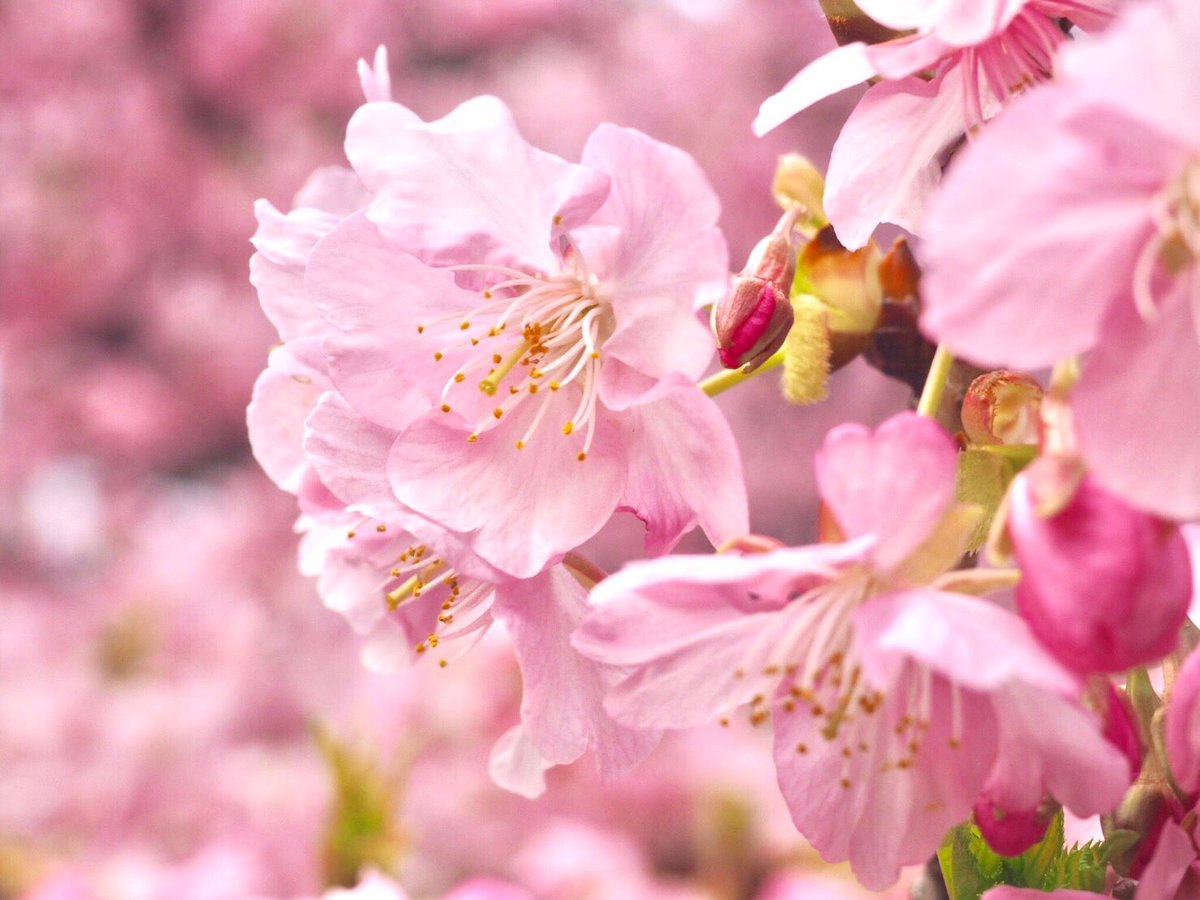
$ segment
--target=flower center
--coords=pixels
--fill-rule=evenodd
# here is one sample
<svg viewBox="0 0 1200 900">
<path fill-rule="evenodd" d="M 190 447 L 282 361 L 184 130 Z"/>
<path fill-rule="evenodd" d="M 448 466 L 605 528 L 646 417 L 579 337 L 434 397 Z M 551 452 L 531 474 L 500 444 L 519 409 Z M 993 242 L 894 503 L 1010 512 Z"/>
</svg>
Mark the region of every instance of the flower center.
<svg viewBox="0 0 1200 900">
<path fill-rule="evenodd" d="M 394 536 L 385 522 L 379 522 L 370 528 L 373 519 L 365 518 L 347 533 L 348 539 L 364 541 L 369 545 L 363 548 L 365 559 L 373 559 L 376 549 L 390 544 L 392 552 L 403 547 L 386 576 L 382 586 L 383 598 L 388 614 L 422 623 L 419 627 L 424 630 L 426 621 L 432 625 L 428 634 L 413 647 L 417 655 L 437 656 L 439 667 L 446 667 L 451 659 L 468 650 L 491 623 L 491 603 L 495 586 L 458 572 L 420 542 L 404 545 L 407 536 L 402 532 Z M 421 608 L 410 610 L 414 604 L 422 604 Z"/>
<path fill-rule="evenodd" d="M 870 599 L 876 587 L 869 573 L 854 573 L 809 591 L 791 601 L 802 606 L 775 645 L 780 661 L 767 663 L 762 674 L 781 679 L 781 687 L 770 700 L 760 693 L 750 700 L 750 722 L 757 725 L 770 716 L 808 715 L 819 727 L 815 733 L 822 741 L 838 744 L 842 762 L 841 787 L 851 788 L 856 773 L 863 774 L 865 764 L 882 771 L 911 768 L 931 731 L 936 730 L 952 749 L 961 746 L 963 734 L 962 693 L 955 685 L 940 686 L 929 668 L 909 662 L 887 692 L 879 690 L 864 678 L 860 651 L 851 622 L 854 611 Z M 806 740 L 796 744 L 795 753 L 805 755 L 815 750 Z M 948 712 L 939 706 L 950 707 L 943 727 L 933 729 L 937 717 Z M 735 678 L 746 678 L 746 672 L 737 669 Z"/>
<path fill-rule="evenodd" d="M 597 288 L 599 283 L 573 244 L 569 244 L 562 270 L 555 274 L 530 273 L 499 265 L 463 265 L 451 267 L 457 271 L 474 271 L 501 278 L 482 291 L 482 303 L 453 328 L 435 330 L 419 325 L 419 334 L 436 333 L 443 339 L 433 357 L 437 363 L 450 356 L 462 361 L 446 381 L 441 394 L 443 412 L 450 412 L 458 402 L 469 408 L 481 408 L 481 395 L 496 402 L 482 404 L 483 413 L 467 440 L 473 442 L 521 408 L 533 408 L 525 433 L 514 443 L 518 450 L 523 449 L 539 429 L 560 392 L 567 391 L 578 400 L 574 414 L 557 424 L 564 436 L 584 435 L 576 457 L 585 460 L 595 434 L 598 374 L 602 365 L 601 346 L 612 329 L 612 308 Z M 466 391 L 476 392 L 473 397 L 463 397 Z"/>
<path fill-rule="evenodd" d="M 1145 321 L 1152 322 L 1157 317 L 1159 306 L 1155 281 L 1160 272 L 1173 278 L 1189 270 L 1200 258 L 1200 155 L 1189 160 L 1180 174 L 1152 199 L 1151 214 L 1156 229 L 1143 247 L 1135 264 L 1133 294 L 1136 307 Z M 1200 291 L 1196 291 L 1192 302 L 1200 305 Z"/>
</svg>

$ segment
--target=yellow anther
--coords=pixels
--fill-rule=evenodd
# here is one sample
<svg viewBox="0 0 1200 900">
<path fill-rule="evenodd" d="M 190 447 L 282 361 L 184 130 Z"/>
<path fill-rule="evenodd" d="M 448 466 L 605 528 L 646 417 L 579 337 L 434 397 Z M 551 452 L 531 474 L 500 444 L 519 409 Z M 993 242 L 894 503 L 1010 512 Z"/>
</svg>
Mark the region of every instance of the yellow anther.
<svg viewBox="0 0 1200 900">
<path fill-rule="evenodd" d="M 416 645 L 415 649 L 417 653 L 424 653 L 427 649 L 425 643 L 420 643 Z"/>
<path fill-rule="evenodd" d="M 587 456 L 586 452 L 581 451 L 577 455 L 577 460 L 582 462 L 586 460 Z"/>
<path fill-rule="evenodd" d="M 516 449 L 520 450 L 524 449 L 525 445 L 525 441 L 517 440 L 515 444 Z"/>
<path fill-rule="evenodd" d="M 433 357 L 435 361 L 442 361 L 444 354 L 440 351 L 433 353 Z"/>
<path fill-rule="evenodd" d="M 347 539 L 351 539 L 355 538 L 356 534 L 355 530 L 351 530 L 347 532 Z"/>
<path fill-rule="evenodd" d="M 419 334 L 423 334 L 425 329 L 425 325 L 417 325 L 417 333 Z"/>
<path fill-rule="evenodd" d="M 528 390 L 530 394 L 534 394 L 538 393 L 539 387 L 535 382 L 529 385 Z"/>
<path fill-rule="evenodd" d="M 451 412 L 451 406 L 445 403 L 441 405 L 441 410 L 443 413 L 447 413 Z"/>
<path fill-rule="evenodd" d="M 796 749 L 797 753 L 802 755 L 808 753 L 808 745 L 802 742 L 797 744 Z"/>
<path fill-rule="evenodd" d="M 560 389 L 561 385 L 558 381 L 551 381 L 549 385 L 551 391 L 557 391 Z"/>
<path fill-rule="evenodd" d="M 469 329 L 470 325 L 469 321 L 463 321 L 460 325 L 460 330 L 464 331 Z"/>
<path fill-rule="evenodd" d="M 499 419 L 503 416 L 503 410 L 498 407 L 493 410 L 493 414 L 494 418 Z"/>
<path fill-rule="evenodd" d="M 376 527 L 376 532 L 382 533 L 386 532 L 387 528 L 386 524 L 378 524 Z"/>
<path fill-rule="evenodd" d="M 562 430 L 563 435 L 569 435 L 573 432 L 574 428 L 574 424 L 572 421 L 568 421 L 563 425 Z"/>
<path fill-rule="evenodd" d="M 440 668 L 444 668 L 448 666 L 448 661 L 445 659 L 440 659 L 438 664 Z"/>
<path fill-rule="evenodd" d="M 478 435 L 473 433 L 467 436 L 467 441 L 473 443 L 478 441 Z"/>
</svg>

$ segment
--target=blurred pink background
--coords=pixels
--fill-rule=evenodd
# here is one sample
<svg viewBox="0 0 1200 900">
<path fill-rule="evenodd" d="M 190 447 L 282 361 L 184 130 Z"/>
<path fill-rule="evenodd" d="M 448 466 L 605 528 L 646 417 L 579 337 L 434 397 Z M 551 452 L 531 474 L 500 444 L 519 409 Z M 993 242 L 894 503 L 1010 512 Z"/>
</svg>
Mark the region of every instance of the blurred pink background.
<svg viewBox="0 0 1200 900">
<path fill-rule="evenodd" d="M 295 571 L 294 501 L 271 486 L 248 454 L 243 413 L 274 336 L 246 279 L 256 197 L 285 208 L 311 168 L 340 162 L 343 127 L 360 99 L 354 61 L 387 44 L 396 98 L 431 119 L 478 92 L 505 98 L 531 142 L 572 158 L 599 121 L 631 125 L 692 152 L 718 189 L 735 266 L 777 218 L 768 190 L 777 154 L 798 149 L 822 165 L 855 93 L 826 103 L 761 141 L 748 129 L 759 102 L 831 42 L 815 0 L 70 0 L 0 2 L 0 897 L 312 897 L 366 863 L 391 869 L 415 896 L 437 896 L 467 877 L 492 874 L 515 880 L 540 897 L 759 896 L 768 898 L 860 896 L 842 873 L 812 875 L 817 860 L 791 828 L 775 789 L 765 736 L 744 724 L 677 736 L 627 780 L 601 788 L 586 763 L 552 774 L 548 795 L 531 802 L 499 792 L 485 775 L 490 742 L 515 720 L 519 678 L 501 636 L 451 668 L 383 678 L 359 667 L 357 639 Z M 811 454 L 827 429 L 840 420 L 876 421 L 907 403 L 907 392 L 858 363 L 834 378 L 831 401 L 817 408 L 787 407 L 769 376 L 721 397 L 744 452 L 755 529 L 794 543 L 815 533 Z M 610 569 L 640 552 L 636 522 L 617 522 L 589 548 Z"/>
</svg>

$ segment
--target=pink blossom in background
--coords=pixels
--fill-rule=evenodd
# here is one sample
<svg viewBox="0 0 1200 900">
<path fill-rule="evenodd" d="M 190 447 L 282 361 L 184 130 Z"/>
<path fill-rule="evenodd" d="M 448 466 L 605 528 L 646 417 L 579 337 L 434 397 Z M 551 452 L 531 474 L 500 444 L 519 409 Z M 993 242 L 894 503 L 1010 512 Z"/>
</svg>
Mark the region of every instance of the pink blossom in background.
<svg viewBox="0 0 1200 900">
<path fill-rule="evenodd" d="M 965 134 L 996 114 L 1001 105 L 1028 87 L 1053 75 L 1057 48 L 1069 39 L 1056 19 L 1065 16 L 1080 26 L 1093 29 L 1107 22 L 1120 0 L 952 0 L 944 3 L 910 2 L 903 0 L 860 0 L 857 7 L 878 23 L 905 35 L 871 45 L 856 41 L 840 47 L 812 62 L 776 94 L 764 101 L 753 127 L 761 136 L 819 100 L 870 79 L 880 78 L 862 97 L 841 131 L 829 162 L 825 207 L 842 243 L 853 250 L 865 245 L 877 225 L 888 222 L 919 233 L 924 210 L 940 179 L 945 155 Z"/>
<path fill-rule="evenodd" d="M 1195 43 L 1200 37 L 1200 8 L 1185 0 L 1153 0 L 1131 5 L 1113 28 L 1062 53 L 1059 82 L 1018 101 L 956 160 L 926 222 L 925 330 L 976 363 L 1039 367 L 1083 353 L 1083 375 L 1071 397 L 1082 455 L 1101 485 L 1138 507 L 1173 520 L 1200 518 L 1200 451 L 1191 426 L 1200 414 L 1200 348 L 1196 326 L 1196 159 L 1200 149 Z"/>
<path fill-rule="evenodd" d="M 959 558 L 961 541 L 974 522 L 954 501 L 955 450 L 947 435 L 930 420 L 902 413 L 873 433 L 854 425 L 832 431 L 816 461 L 821 494 L 845 538 L 844 542 L 740 556 L 676 557 L 629 566 L 593 589 L 594 605 L 574 641 L 585 654 L 628 671 L 607 701 L 617 719 L 641 728 L 680 728 L 711 720 L 748 703 L 752 722 L 773 718 L 779 783 L 799 829 L 828 860 L 849 859 L 859 880 L 876 890 L 894 882 L 902 865 L 919 862 L 935 849 L 946 829 L 964 817 L 984 785 L 1000 806 L 1016 811 L 1032 809 L 1048 790 L 1081 815 L 1102 811 L 1121 794 L 1132 776 L 1127 763 L 1073 699 L 1077 681 L 1039 648 L 1022 621 L 998 605 L 967 596 L 1003 584 L 1004 573 L 945 571 Z M 1039 734 L 1029 714 L 1040 722 L 1060 721 L 1072 744 Z M 941 799 L 935 806 L 918 800 L 930 791 Z"/>
</svg>

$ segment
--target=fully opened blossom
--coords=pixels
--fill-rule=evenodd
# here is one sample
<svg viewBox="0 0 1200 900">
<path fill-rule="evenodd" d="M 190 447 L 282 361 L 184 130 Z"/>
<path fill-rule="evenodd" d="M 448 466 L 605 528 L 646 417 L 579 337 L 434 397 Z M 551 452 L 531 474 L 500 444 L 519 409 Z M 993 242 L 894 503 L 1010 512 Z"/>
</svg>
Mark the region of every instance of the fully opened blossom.
<svg viewBox="0 0 1200 900">
<path fill-rule="evenodd" d="M 853 41 L 812 62 L 776 94 L 764 102 L 754 123 L 755 133 L 763 135 L 817 101 L 869 79 L 881 79 L 867 91 L 844 126 L 831 155 L 824 205 L 842 243 L 853 250 L 864 245 L 877 225 L 884 221 L 917 231 L 928 197 L 940 179 L 944 153 L 968 132 L 992 116 L 1010 97 L 1051 76 L 1058 47 L 1069 38 L 1060 23 L 1063 16 L 1088 29 L 1106 23 L 1118 0 L 879 0 L 859 0 L 858 7 L 875 21 L 904 35 L 874 45 Z"/>
<path fill-rule="evenodd" d="M 522 580 L 505 575 L 478 558 L 461 539 L 398 504 L 387 482 L 388 456 L 398 432 L 365 419 L 334 392 L 321 342 L 334 329 L 320 317 L 304 286 L 304 274 L 315 243 L 352 212 L 365 193 L 354 174 L 345 170 L 321 170 L 298 195 L 295 209 L 284 215 L 261 203 L 252 274 L 262 302 L 286 343 L 272 351 L 268 367 L 257 381 L 247 417 L 252 448 L 263 469 L 280 487 L 296 495 L 301 505 L 302 571 L 317 578 L 321 598 L 368 638 L 363 658 L 372 668 L 387 670 L 427 659 L 445 667 L 473 645 L 498 618 L 503 621 L 514 641 L 524 680 L 522 723 L 501 740 L 492 755 L 492 773 L 502 785 L 527 795 L 540 792 L 544 768 L 573 761 L 591 748 L 603 773 L 610 776 L 634 763 L 656 743 L 655 734 L 636 734 L 612 721 L 600 704 L 613 676 L 569 647 L 568 638 L 583 614 L 587 591 L 571 571 L 559 565 Z M 429 408 L 414 394 L 390 408 L 393 423 L 410 423 Z M 366 88 L 381 90 L 379 79 L 363 77 Z"/>
<path fill-rule="evenodd" d="M 965 818 L 984 787 L 995 807 L 1022 812 L 1036 808 L 1047 791 L 1080 815 L 1106 810 L 1118 800 L 1130 777 L 1129 764 L 1075 701 L 1077 680 L 1040 649 L 1022 620 L 998 605 L 971 595 L 1004 583 L 1005 572 L 953 570 L 976 519 L 954 500 L 956 453 L 951 439 L 932 421 L 902 413 L 872 433 L 859 426 L 842 426 L 829 434 L 815 464 L 821 494 L 844 541 L 742 556 L 674 557 L 633 565 L 600 583 L 575 643 L 586 655 L 626 670 L 607 704 L 620 721 L 643 728 L 674 728 L 700 724 L 749 703 L 751 721 L 774 719 L 775 760 L 780 784 L 798 828 L 828 860 L 849 859 L 862 883 L 877 890 L 895 880 L 901 866 L 927 858 L 949 827 Z"/>
<path fill-rule="evenodd" d="M 647 524 L 650 549 L 661 552 L 698 523 L 715 543 L 746 529 L 746 501 L 736 446 L 721 413 L 696 387 L 714 346 L 696 308 L 719 299 L 728 285 L 726 247 L 715 225 L 719 207 L 710 186 L 688 155 L 628 129 L 602 125 L 590 137 L 578 165 L 526 145 L 501 101 L 481 96 L 429 124 L 395 102 L 368 103 L 352 118 L 346 144 L 349 159 L 374 198 L 367 209 L 341 224 L 315 248 L 305 277 L 310 297 L 339 333 L 324 339 L 333 383 L 353 408 L 376 424 L 399 432 L 387 467 L 393 493 L 403 506 L 457 534 L 487 563 L 516 577 L 530 577 L 598 531 L 618 508 L 630 509 Z M 413 402 L 426 403 L 429 412 L 410 422 L 406 411 Z"/>
<path fill-rule="evenodd" d="M 1200 410 L 1200 341 L 1196 324 L 1200 308 L 1200 118 L 1199 6 L 1186 0 L 1156 0 L 1132 5 L 1105 34 L 1073 47 L 1061 55 L 1061 80 L 1016 103 L 956 161 L 926 221 L 924 329 L 975 363 L 1040 367 L 1083 353 L 1082 376 L 1070 396 L 1082 455 L 1102 485 L 1139 507 L 1175 520 L 1200 517 L 1200 443 L 1194 438 Z"/>
</svg>

